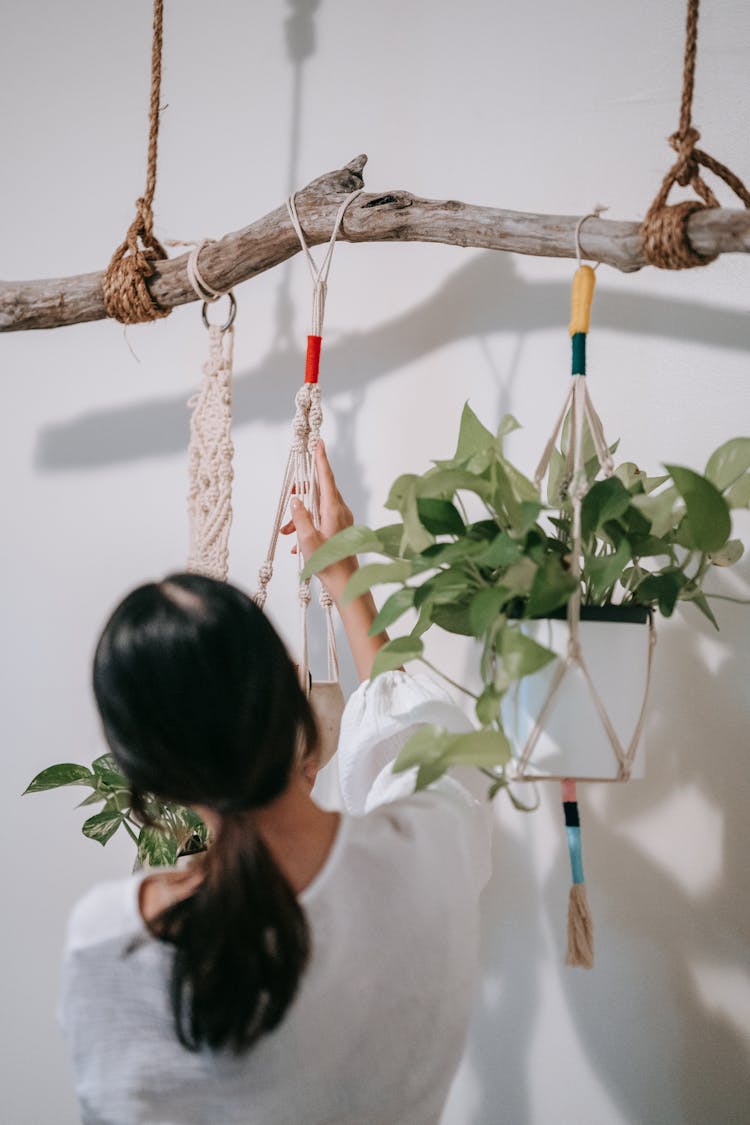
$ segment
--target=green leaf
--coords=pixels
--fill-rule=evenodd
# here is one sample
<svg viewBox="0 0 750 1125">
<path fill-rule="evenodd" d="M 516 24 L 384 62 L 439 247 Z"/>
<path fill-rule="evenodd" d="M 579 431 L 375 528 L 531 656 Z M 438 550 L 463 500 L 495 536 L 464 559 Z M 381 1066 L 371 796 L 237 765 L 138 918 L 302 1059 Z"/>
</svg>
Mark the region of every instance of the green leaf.
<svg viewBox="0 0 750 1125">
<path fill-rule="evenodd" d="M 73 763 L 60 763 L 47 768 L 35 776 L 24 791 L 24 795 L 70 785 L 91 785 L 95 784 L 93 773 L 88 767 Z"/>
<path fill-rule="evenodd" d="M 726 493 L 725 498 L 731 508 L 744 508 L 750 506 L 750 473 L 740 478 Z"/>
<path fill-rule="evenodd" d="M 417 497 L 450 499 L 457 491 L 467 491 L 475 493 L 484 499 L 490 495 L 491 488 L 487 479 L 465 469 L 451 468 L 447 469 L 438 468 L 431 470 L 418 479 L 415 485 L 415 493 Z"/>
<path fill-rule="evenodd" d="M 506 764 L 511 756 L 511 748 L 507 738 L 502 732 L 495 730 L 482 730 L 453 736 L 440 758 L 441 763 L 451 765 L 472 765 L 486 768 Z"/>
<path fill-rule="evenodd" d="M 612 586 L 621 576 L 632 556 L 632 549 L 628 539 L 622 536 L 614 553 L 597 556 L 593 556 L 586 558 L 584 566 L 584 574 L 591 581 L 596 596 L 600 596 Z"/>
<path fill-rule="evenodd" d="M 719 625 L 712 611 L 705 595 L 696 584 L 692 582 L 688 582 L 681 592 L 680 599 L 695 605 L 712 624 L 717 631 L 719 631 Z"/>
<path fill-rule="evenodd" d="M 577 585 L 577 579 L 563 567 L 560 556 L 550 554 L 536 572 L 530 592 L 526 609 L 526 616 L 531 617 L 541 616 L 566 604 Z M 507 574 L 503 581 L 507 583 Z"/>
<path fill-rule="evenodd" d="M 501 608 L 505 605 L 510 596 L 510 591 L 502 587 L 492 587 L 480 590 L 472 599 L 469 605 L 469 622 L 473 636 L 481 636 L 489 629 L 499 616 Z"/>
<path fill-rule="evenodd" d="M 561 492 L 566 470 L 566 460 L 558 449 L 553 449 L 551 457 L 547 483 L 547 501 L 550 506 L 556 507 L 560 507 L 563 501 Z"/>
<path fill-rule="evenodd" d="M 705 552 L 717 551 L 728 539 L 731 529 L 731 518 L 728 505 L 718 490 L 710 481 L 689 469 L 671 465 L 665 465 L 685 503 L 694 545 L 698 549 Z"/>
<path fill-rule="evenodd" d="M 501 443 L 503 438 L 510 433 L 522 428 L 520 424 L 514 416 L 510 414 L 505 414 L 502 417 L 497 430 L 496 437 L 496 443 Z"/>
<path fill-rule="evenodd" d="M 738 437 L 728 441 L 721 446 L 711 455 L 706 466 L 705 477 L 714 484 L 719 491 L 723 492 L 741 478 L 750 468 L 750 437 Z"/>
<path fill-rule="evenodd" d="M 499 719 L 502 694 L 495 689 L 494 685 L 488 685 L 484 689 L 478 699 L 475 706 L 476 715 L 479 722 L 485 727 L 489 727 Z"/>
<path fill-rule="evenodd" d="M 380 545 L 376 550 L 378 552 L 395 559 L 402 557 L 401 550 L 401 546 L 404 535 L 404 527 L 403 523 L 396 523 L 375 529 L 374 533 L 378 540 Z"/>
<path fill-rule="evenodd" d="M 428 498 L 418 498 L 416 502 L 420 521 L 425 528 L 433 534 L 443 534 L 462 535 L 465 531 L 464 522 L 456 507 L 448 500 Z"/>
<path fill-rule="evenodd" d="M 371 680 L 383 672 L 400 668 L 402 664 L 421 656 L 423 651 L 423 645 L 419 637 L 410 636 L 396 638 L 388 642 L 378 650 L 374 660 L 371 672 Z"/>
<path fill-rule="evenodd" d="M 448 632 L 466 636 L 474 636 L 469 615 L 469 605 L 466 601 L 454 603 L 431 603 L 431 618 L 433 623 Z"/>
<path fill-rule="evenodd" d="M 414 574 L 414 568 L 412 562 L 408 560 L 397 560 L 386 563 L 374 563 L 361 567 L 353 573 L 344 590 L 343 600 L 345 605 L 375 585 L 403 582 Z"/>
<path fill-rule="evenodd" d="M 122 811 L 110 806 L 86 820 L 82 827 L 83 834 L 89 838 L 98 842 L 104 846 L 124 821 Z"/>
<path fill-rule="evenodd" d="M 524 597 L 530 593 L 535 583 L 539 567 L 533 560 L 527 557 L 523 557 L 505 571 L 502 577 L 502 584 L 509 589 L 514 596 Z"/>
<path fill-rule="evenodd" d="M 383 605 L 376 617 L 369 631 L 369 635 L 375 636 L 392 625 L 396 621 L 414 604 L 415 589 L 411 587 L 403 587 L 390 596 Z"/>
<path fill-rule="evenodd" d="M 641 603 L 650 604 L 656 603 L 663 616 L 667 617 L 671 616 L 681 591 L 688 581 L 683 572 L 677 568 L 668 568 L 657 574 L 652 574 L 645 577 L 635 589 L 636 600 Z"/>
<path fill-rule="evenodd" d="M 500 641 L 500 651 L 506 671 L 510 680 L 518 680 L 539 670 L 555 659 L 556 653 L 528 637 L 518 628 L 508 628 L 503 631 Z"/>
<path fill-rule="evenodd" d="M 627 488 L 617 476 L 613 476 L 594 483 L 583 498 L 581 513 L 581 522 L 582 535 L 585 541 L 606 522 L 621 516 L 630 505 L 632 498 Z"/>
<path fill-rule="evenodd" d="M 660 539 L 675 527 L 681 517 L 681 509 L 677 510 L 679 495 L 675 487 L 671 487 L 658 494 L 634 496 L 632 500 L 632 505 L 649 520 L 652 534 Z"/>
<path fill-rule="evenodd" d="M 474 587 L 474 580 L 470 579 L 461 568 L 456 566 L 441 570 L 416 589 L 414 604 L 419 608 L 428 597 L 434 604 L 450 604 L 465 597 Z"/>
<path fill-rule="evenodd" d="M 477 560 L 482 565 L 493 569 L 505 569 L 518 561 L 522 553 L 521 545 L 505 532 L 501 532 L 493 540 Z"/>
<path fill-rule="evenodd" d="M 742 556 L 744 552 L 744 547 L 742 543 L 739 539 L 729 539 L 718 552 L 711 553 L 711 563 L 716 566 L 723 567 L 734 565 Z"/>
<path fill-rule="evenodd" d="M 480 421 L 467 402 L 464 406 L 461 419 L 458 442 L 454 458 L 457 461 L 467 460 L 476 454 L 482 452 L 494 443 L 494 436 Z"/>
<path fill-rule="evenodd" d="M 439 760 L 454 736 L 441 727 L 433 725 L 425 725 L 420 727 L 408 740 L 397 757 L 392 767 L 394 773 L 400 773 L 419 765 L 435 762 Z"/>
<path fill-rule="evenodd" d="M 375 532 L 368 528 L 360 525 L 353 525 L 342 530 L 326 541 L 308 560 L 301 574 L 301 579 L 306 579 L 331 565 L 362 552 L 380 550 L 381 544 Z"/>
<path fill-rule="evenodd" d="M 172 866 L 176 863 L 177 857 L 178 841 L 173 834 L 162 828 L 147 826 L 141 829 L 138 842 L 138 857 L 143 865 L 149 867 Z"/>
<path fill-rule="evenodd" d="M 468 539 L 463 535 L 460 540 L 446 543 L 435 543 L 426 548 L 420 553 L 420 557 L 432 566 L 437 566 L 444 563 L 459 563 L 473 559 L 483 562 L 483 556 L 487 549 L 487 543 L 478 539 Z"/>
<path fill-rule="evenodd" d="M 540 503 L 540 497 L 539 492 L 533 483 L 527 478 L 510 462 L 501 457 L 500 463 L 506 474 L 509 480 L 515 496 L 521 502 L 526 501 L 532 503 Z"/>
</svg>

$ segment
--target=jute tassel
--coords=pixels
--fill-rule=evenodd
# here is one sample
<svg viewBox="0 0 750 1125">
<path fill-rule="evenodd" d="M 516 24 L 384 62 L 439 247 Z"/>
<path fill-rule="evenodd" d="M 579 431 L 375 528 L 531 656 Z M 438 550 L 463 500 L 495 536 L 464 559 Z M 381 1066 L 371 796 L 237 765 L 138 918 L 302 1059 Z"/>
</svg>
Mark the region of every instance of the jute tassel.
<svg viewBox="0 0 750 1125">
<path fill-rule="evenodd" d="M 562 794 L 572 878 L 572 884 L 569 896 L 566 964 L 573 967 L 592 968 L 594 964 L 593 925 L 585 887 L 583 871 L 579 814 L 575 781 L 567 779 L 562 782 Z"/>
<path fill-rule="evenodd" d="M 592 968 L 594 964 L 593 931 L 592 919 L 588 902 L 585 884 L 572 884 L 570 889 L 568 909 L 568 921 L 566 965 L 575 967 Z"/>
</svg>

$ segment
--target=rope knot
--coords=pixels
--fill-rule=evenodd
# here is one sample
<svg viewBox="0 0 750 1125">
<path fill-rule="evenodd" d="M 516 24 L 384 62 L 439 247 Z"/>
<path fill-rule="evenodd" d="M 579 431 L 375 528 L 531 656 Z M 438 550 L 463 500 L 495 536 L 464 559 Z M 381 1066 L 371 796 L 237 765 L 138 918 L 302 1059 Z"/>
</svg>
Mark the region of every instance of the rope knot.
<svg viewBox="0 0 750 1125">
<path fill-rule="evenodd" d="M 267 586 L 273 575 L 273 566 L 270 561 L 266 561 L 260 566 L 258 574 L 259 581 L 262 587 Z"/>
<path fill-rule="evenodd" d="M 668 138 L 668 142 L 678 155 L 678 160 L 673 169 L 676 182 L 681 186 L 688 186 L 698 173 L 698 162 L 694 154 L 695 147 L 700 138 L 700 133 L 693 126 L 689 126 L 683 131 L 677 131 Z"/>
<path fill-rule="evenodd" d="M 300 585 L 298 589 L 298 600 L 300 605 L 304 608 L 308 607 L 311 601 L 311 593 L 309 583 L 305 582 Z"/>
</svg>

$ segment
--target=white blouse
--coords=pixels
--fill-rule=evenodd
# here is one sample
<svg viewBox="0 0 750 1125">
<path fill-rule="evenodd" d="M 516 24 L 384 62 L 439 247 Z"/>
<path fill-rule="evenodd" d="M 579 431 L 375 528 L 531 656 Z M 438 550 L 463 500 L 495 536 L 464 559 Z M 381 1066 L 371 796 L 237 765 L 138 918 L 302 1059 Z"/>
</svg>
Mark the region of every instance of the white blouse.
<svg viewBox="0 0 750 1125">
<path fill-rule="evenodd" d="M 320 872 L 299 897 L 311 926 L 312 954 L 297 995 L 282 1024 L 245 1054 L 185 1050 L 176 1039 L 168 994 L 172 948 L 149 936 L 138 909 L 139 884 L 145 873 L 95 887 L 74 907 L 65 949 L 60 1017 L 72 1057 L 83 1125 L 436 1125 L 464 1045 L 477 971 L 479 893 L 489 874 L 489 807 L 452 778 L 444 778 L 422 793 L 413 794 L 414 774 L 393 775 L 390 764 L 416 724 L 431 722 L 456 730 L 467 729 L 467 719 L 429 678 L 392 672 L 360 686 L 346 705 L 338 754 L 343 813 L 334 844 Z"/>
</svg>

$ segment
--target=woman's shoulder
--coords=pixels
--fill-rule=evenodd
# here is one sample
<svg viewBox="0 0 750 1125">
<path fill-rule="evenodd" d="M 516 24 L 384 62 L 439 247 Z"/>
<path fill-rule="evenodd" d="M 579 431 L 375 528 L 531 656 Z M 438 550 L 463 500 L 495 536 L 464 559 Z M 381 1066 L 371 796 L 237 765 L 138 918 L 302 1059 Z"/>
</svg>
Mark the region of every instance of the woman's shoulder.
<svg viewBox="0 0 750 1125">
<path fill-rule="evenodd" d="M 139 911 L 138 898 L 141 884 L 148 872 L 141 871 L 127 878 L 99 883 L 83 895 L 74 906 L 69 917 L 66 936 L 65 951 L 71 953 L 123 936 L 140 932 L 145 928 Z"/>
</svg>

